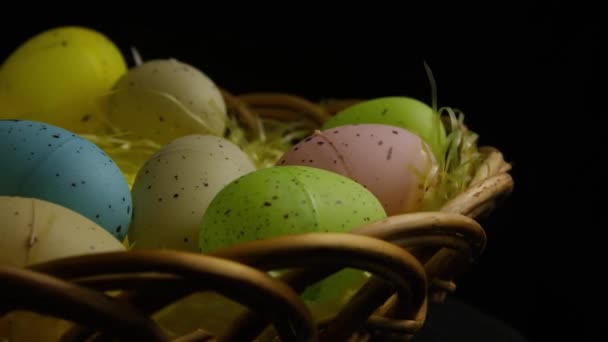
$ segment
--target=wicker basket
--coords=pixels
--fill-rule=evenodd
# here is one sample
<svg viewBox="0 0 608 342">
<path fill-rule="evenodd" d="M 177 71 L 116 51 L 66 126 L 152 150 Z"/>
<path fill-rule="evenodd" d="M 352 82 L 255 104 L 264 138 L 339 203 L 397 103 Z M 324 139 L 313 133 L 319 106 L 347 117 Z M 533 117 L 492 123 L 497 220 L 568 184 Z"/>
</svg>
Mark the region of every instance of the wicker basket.
<svg viewBox="0 0 608 342">
<path fill-rule="evenodd" d="M 438 211 L 403 214 L 360 227 L 349 234 L 319 233 L 288 236 L 241 244 L 205 255 L 175 251 L 150 250 L 100 254 L 66 258 L 22 269 L 0 266 L 0 313 L 5 314 L 20 309 L 57 317 L 75 323 L 62 337 L 62 341 L 104 340 L 113 339 L 128 341 L 249 341 L 262 336 L 266 339 L 288 341 L 331 341 L 406 340 L 415 335 L 424 324 L 428 302 L 440 302 L 457 287 L 454 282 L 483 252 L 486 241 L 485 231 L 475 219 L 489 214 L 512 189 L 513 181 L 509 174 L 510 166 L 496 148 L 481 147 L 483 162 L 466 190 L 448 202 Z M 213 291 L 248 307 L 231 320 L 229 328 L 217 336 L 201 328 L 176 338 L 167 334 L 151 316 L 155 313 L 191 293 Z M 223 92 L 229 109 L 247 129 L 253 132 L 258 129 L 256 116 L 262 114 L 282 121 L 305 117 L 311 129 L 317 127 L 331 115 L 357 100 L 346 100 L 315 103 L 294 95 L 261 93 L 236 96 Z M 309 285 L 345 267 L 352 267 L 368 271 L 373 275 L 350 300 L 329 318 L 316 321 L 298 294 Z M 291 269 L 279 279 L 271 278 L 266 271 L 274 269 Z"/>
</svg>

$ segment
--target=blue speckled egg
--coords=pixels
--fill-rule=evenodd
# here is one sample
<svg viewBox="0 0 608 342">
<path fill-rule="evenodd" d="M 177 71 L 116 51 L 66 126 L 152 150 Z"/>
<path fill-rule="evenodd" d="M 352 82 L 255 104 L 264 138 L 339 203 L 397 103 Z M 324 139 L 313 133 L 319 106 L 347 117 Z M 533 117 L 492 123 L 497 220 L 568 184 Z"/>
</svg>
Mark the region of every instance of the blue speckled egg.
<svg viewBox="0 0 608 342">
<path fill-rule="evenodd" d="M 132 201 L 129 187 L 124 176 L 113 160 L 94 144 L 73 133 L 58 127 L 39 122 L 22 120 L 0 120 L 0 196 L 17 196 L 37 198 L 61 205 L 79 213 L 95 222 L 122 241 L 125 237 L 132 218 Z"/>
</svg>

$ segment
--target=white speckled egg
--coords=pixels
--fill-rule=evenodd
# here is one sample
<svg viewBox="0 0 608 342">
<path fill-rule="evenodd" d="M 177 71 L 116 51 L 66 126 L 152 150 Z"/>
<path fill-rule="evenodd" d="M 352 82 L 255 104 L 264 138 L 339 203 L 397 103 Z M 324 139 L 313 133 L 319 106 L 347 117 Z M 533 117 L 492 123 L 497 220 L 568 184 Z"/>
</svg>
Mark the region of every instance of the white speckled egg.
<svg viewBox="0 0 608 342">
<path fill-rule="evenodd" d="M 219 136 L 223 136 L 226 127 L 227 117 L 226 106 L 221 93 L 213 81 L 200 70 L 190 65 L 174 59 L 159 60 L 148 61 L 129 70 L 114 86 L 116 93 L 110 96 L 106 105 L 105 111 L 111 121 L 125 128 L 149 137 L 162 138 L 166 143 L 180 136 L 191 134 L 211 134 Z M 168 129 L 176 132 L 171 136 L 167 136 Z"/>
<path fill-rule="evenodd" d="M 202 217 L 209 204 L 216 194 L 229 183 L 239 177 L 255 170 L 255 166 L 249 158 L 238 146 L 223 138 L 211 135 L 189 135 L 175 140 L 163 147 L 147 161 L 137 174 L 132 190 L 134 209 L 133 220 L 129 232 L 129 240 L 134 248 L 163 248 L 193 251 L 198 251 L 198 234 Z"/>
<path fill-rule="evenodd" d="M 0 196 L 0 264 L 22 267 L 64 257 L 111 251 L 124 251 L 125 247 L 122 243 L 101 227 L 87 218 L 72 210 L 47 201 L 32 198 L 5 196 Z"/>
<path fill-rule="evenodd" d="M 294 146 L 281 157 L 277 164 L 282 165 L 304 165 L 329 170 L 353 179 L 368 189 L 379 199 L 388 215 L 393 215 L 420 210 L 426 189 L 424 185 L 430 185 L 436 174 L 437 164 L 431 149 L 418 135 L 399 127 L 380 124 L 356 124 L 336 127 L 317 132 Z"/>
<path fill-rule="evenodd" d="M 75 211 L 95 222 L 121 240 L 125 237 L 131 218 L 132 207 L 131 194 L 126 179 L 114 161 L 96 145 L 69 131 L 58 127 L 35 121 L 0 120 L 0 195 L 38 198 L 55 203 Z"/>
</svg>

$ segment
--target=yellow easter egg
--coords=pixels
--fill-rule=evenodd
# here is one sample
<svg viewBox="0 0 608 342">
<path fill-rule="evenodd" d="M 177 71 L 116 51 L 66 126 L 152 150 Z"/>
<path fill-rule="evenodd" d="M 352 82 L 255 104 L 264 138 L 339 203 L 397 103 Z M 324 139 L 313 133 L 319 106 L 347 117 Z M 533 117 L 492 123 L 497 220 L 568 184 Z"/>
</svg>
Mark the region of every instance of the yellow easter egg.
<svg viewBox="0 0 608 342">
<path fill-rule="evenodd" d="M 54 28 L 40 33 L 27 40 L 9 55 L 0 67 L 0 118 L 23 119 L 42 121 L 76 132 L 93 132 L 100 129 L 102 122 L 93 115 L 95 104 L 99 97 L 107 93 L 115 83 L 127 70 L 126 62 L 119 48 L 105 35 L 90 28 L 74 26 Z"/>
</svg>

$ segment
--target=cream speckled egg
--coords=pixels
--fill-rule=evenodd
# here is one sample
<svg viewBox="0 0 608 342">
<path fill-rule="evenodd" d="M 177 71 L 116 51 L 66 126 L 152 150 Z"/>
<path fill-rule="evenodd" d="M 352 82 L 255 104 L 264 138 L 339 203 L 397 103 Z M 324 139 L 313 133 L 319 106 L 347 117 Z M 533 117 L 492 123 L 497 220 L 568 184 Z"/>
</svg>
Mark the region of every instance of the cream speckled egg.
<svg viewBox="0 0 608 342">
<path fill-rule="evenodd" d="M 198 69 L 190 65 L 175 59 L 159 59 L 148 61 L 129 70 L 114 86 L 115 93 L 109 96 L 106 101 L 104 111 L 110 121 L 121 127 L 142 135 L 166 143 L 180 136 L 191 134 L 212 134 L 218 136 L 223 136 L 228 118 L 224 100 L 217 86 L 208 76 Z"/>
<path fill-rule="evenodd" d="M 0 196 L 0 264 L 22 267 L 64 257 L 111 251 L 125 251 L 125 246 L 108 232 L 92 221 L 76 212 L 56 204 L 38 199 L 22 197 Z"/>
<path fill-rule="evenodd" d="M 133 220 L 129 232 L 129 240 L 135 248 L 166 248 L 193 251 L 198 251 L 198 233 L 202 217 L 211 200 L 222 188 L 235 179 L 256 169 L 249 157 L 234 144 L 223 138 L 210 135 L 189 135 L 175 140 L 162 148 L 145 163 L 138 173 L 132 191 L 134 210 Z"/>
</svg>

